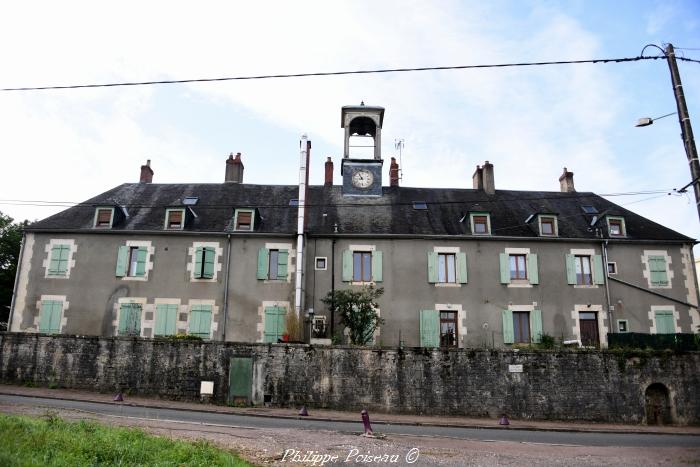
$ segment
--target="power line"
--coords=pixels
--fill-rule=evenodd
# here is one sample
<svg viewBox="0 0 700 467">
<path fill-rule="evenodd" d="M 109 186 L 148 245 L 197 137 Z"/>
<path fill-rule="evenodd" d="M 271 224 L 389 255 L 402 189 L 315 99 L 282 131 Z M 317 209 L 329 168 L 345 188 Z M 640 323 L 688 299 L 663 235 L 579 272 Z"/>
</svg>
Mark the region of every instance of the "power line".
<svg viewBox="0 0 700 467">
<path fill-rule="evenodd" d="M 569 60 L 534 62 L 525 62 L 494 64 L 487 64 L 401 68 L 321 72 L 297 73 L 242 76 L 210 78 L 179 79 L 171 80 L 144 81 L 122 82 L 94 84 L 60 85 L 51 85 L 32 87 L 1 88 L 0 91 L 29 91 L 111 87 L 152 85 L 163 84 L 176 84 L 206 82 L 272 79 L 347 75 L 407 72 L 495 68 L 576 64 L 622 63 L 643 60 L 654 60 L 665 57 L 659 56 L 637 57 L 579 60 Z M 688 61 L 696 61 L 689 59 L 682 59 Z"/>
</svg>

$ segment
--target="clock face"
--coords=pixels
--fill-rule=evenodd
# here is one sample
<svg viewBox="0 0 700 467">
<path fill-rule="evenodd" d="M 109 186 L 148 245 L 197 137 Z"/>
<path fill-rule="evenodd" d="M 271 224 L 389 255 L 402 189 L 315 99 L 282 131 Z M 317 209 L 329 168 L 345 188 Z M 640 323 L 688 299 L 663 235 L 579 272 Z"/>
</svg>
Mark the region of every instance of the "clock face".
<svg viewBox="0 0 700 467">
<path fill-rule="evenodd" d="M 362 189 L 368 188 L 372 185 L 373 181 L 373 176 L 371 172 L 363 169 L 362 170 L 358 170 L 353 173 L 352 178 L 352 185 L 358 188 L 364 188 Z"/>
</svg>

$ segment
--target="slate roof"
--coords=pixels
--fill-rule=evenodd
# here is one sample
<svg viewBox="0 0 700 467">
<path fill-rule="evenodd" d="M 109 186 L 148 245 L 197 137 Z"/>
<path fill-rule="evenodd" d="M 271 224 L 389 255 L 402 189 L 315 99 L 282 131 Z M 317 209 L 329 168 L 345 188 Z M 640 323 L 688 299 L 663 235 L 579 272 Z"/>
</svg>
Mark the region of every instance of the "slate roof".
<svg viewBox="0 0 700 467">
<path fill-rule="evenodd" d="M 338 234 L 443 235 L 471 236 L 468 213 L 476 211 L 490 212 L 492 236 L 538 237 L 536 216 L 529 224 L 524 222 L 531 214 L 546 213 L 558 214 L 559 238 L 596 238 L 594 229 L 589 228 L 593 215 L 585 214 L 581 206 L 590 205 L 597 209 L 599 218 L 603 215 L 624 216 L 628 240 L 695 241 L 690 238 L 640 216 L 590 192 L 561 193 L 555 192 L 498 190 L 494 195 L 487 195 L 482 190 L 397 187 L 384 187 L 382 198 L 343 197 L 340 186 L 310 186 L 307 231 L 312 234 L 334 234 L 336 225 Z M 30 225 L 28 231 L 93 230 L 95 207 L 122 205 L 129 216 L 114 225 L 111 231 L 163 231 L 165 210 L 172 207 L 181 207 L 183 198 L 191 196 L 200 198 L 192 208 L 197 216 L 186 225 L 185 232 L 232 232 L 232 219 L 235 208 L 257 208 L 261 219 L 254 226 L 257 233 L 296 234 L 297 208 L 289 206 L 289 201 L 298 197 L 297 185 L 211 184 L 160 184 L 132 183 L 121 185 L 62 212 Z M 426 201 L 427 210 L 414 209 L 413 201 Z M 596 226 L 605 227 L 605 220 L 600 220 Z"/>
</svg>

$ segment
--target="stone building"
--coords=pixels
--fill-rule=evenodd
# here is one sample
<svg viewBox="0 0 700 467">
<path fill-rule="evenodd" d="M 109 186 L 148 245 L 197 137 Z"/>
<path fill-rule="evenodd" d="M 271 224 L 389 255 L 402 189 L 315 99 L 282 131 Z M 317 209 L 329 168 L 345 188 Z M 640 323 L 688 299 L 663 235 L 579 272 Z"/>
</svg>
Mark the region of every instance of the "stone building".
<svg viewBox="0 0 700 467">
<path fill-rule="evenodd" d="M 341 163 L 342 185 L 333 185 L 333 161 L 327 158 L 324 186 L 294 185 L 254 185 L 243 183 L 244 166 L 239 153 L 227 160 L 223 184 L 154 184 L 150 161 L 141 168 L 140 183 L 126 183 L 26 228 L 11 314 L 11 331 L 97 335 L 136 335 L 148 337 L 186 333 L 213 340 L 248 342 L 277 342 L 285 333 L 286 313 L 297 312 L 304 325 L 304 339 L 328 342 L 333 334 L 343 341 L 341 326 L 321 299 L 331 290 L 374 284 L 385 289 L 378 312 L 386 321 L 374 338 L 378 346 L 500 347 L 539 342 L 543 334 L 584 345 L 606 345 L 608 332 L 672 333 L 697 331 L 700 321 L 693 253 L 694 240 L 640 216 L 593 193 L 575 191 L 573 173 L 564 168 L 558 192 L 496 190 L 494 165 L 487 161 L 474 171 L 472 188 L 400 188 L 397 161 L 391 160 L 389 186 L 382 186 L 381 131 L 385 109 L 363 105 L 342 107 L 341 124 L 345 131 L 344 154 Z M 302 169 L 309 160 L 310 143 L 301 156 Z"/>
</svg>

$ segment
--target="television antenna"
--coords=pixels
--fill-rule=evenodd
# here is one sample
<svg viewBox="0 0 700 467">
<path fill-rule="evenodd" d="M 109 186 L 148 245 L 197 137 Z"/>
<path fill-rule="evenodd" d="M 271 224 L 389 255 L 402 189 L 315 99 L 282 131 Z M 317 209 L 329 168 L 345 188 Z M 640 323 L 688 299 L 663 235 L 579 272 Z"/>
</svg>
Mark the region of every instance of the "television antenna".
<svg viewBox="0 0 700 467">
<path fill-rule="evenodd" d="M 395 144 L 394 142 L 395 150 L 398 151 L 399 157 L 399 168 L 398 172 L 399 172 L 398 176 L 399 180 L 402 180 L 403 169 L 402 156 L 402 148 L 403 150 L 405 144 L 404 139 L 400 138 L 402 139 L 395 139 Z"/>
</svg>

